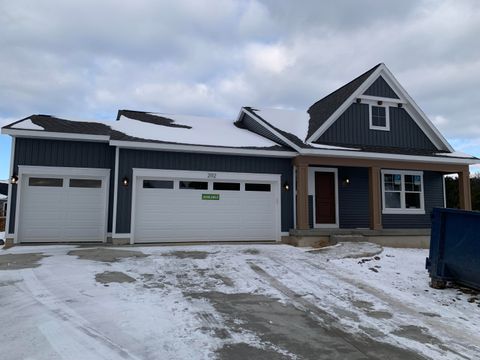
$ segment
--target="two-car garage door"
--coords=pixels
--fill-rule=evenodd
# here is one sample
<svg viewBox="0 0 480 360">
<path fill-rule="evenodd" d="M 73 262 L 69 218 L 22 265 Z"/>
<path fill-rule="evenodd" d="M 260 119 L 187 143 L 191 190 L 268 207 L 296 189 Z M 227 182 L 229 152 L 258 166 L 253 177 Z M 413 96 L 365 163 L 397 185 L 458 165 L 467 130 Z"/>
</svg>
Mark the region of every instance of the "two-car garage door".
<svg viewBox="0 0 480 360">
<path fill-rule="evenodd" d="M 155 172 L 150 175 L 136 177 L 134 201 L 133 232 L 134 241 L 138 243 L 157 242 L 231 241 L 276 240 L 278 236 L 279 222 L 279 175 L 185 172 L 166 171 L 155 177 Z"/>
<path fill-rule="evenodd" d="M 56 174 L 54 169 L 43 169 L 44 172 L 26 173 L 21 176 L 20 185 L 20 203 L 18 209 L 18 236 L 19 242 L 71 242 L 94 241 L 106 241 L 106 226 L 108 178 L 108 170 L 92 169 L 74 169 L 62 168 Z M 65 176 L 65 172 L 71 174 Z"/>
</svg>

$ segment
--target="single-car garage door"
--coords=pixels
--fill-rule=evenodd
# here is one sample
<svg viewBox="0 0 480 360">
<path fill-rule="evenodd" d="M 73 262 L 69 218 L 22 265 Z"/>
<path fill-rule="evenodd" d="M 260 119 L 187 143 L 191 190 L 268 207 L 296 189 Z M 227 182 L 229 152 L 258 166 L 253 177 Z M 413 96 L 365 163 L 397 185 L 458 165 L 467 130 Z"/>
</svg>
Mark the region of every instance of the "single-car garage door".
<svg viewBox="0 0 480 360">
<path fill-rule="evenodd" d="M 164 171 L 164 176 L 137 176 L 135 183 L 134 212 L 132 220 L 134 232 L 133 237 L 136 243 L 157 242 L 231 241 L 254 241 L 277 240 L 280 228 L 279 211 L 279 175 L 189 172 Z"/>
<path fill-rule="evenodd" d="M 88 175 L 89 169 L 74 171 L 72 175 L 55 174 L 50 170 L 45 174 L 40 173 L 32 174 L 25 173 L 21 176 L 20 183 L 21 188 L 18 218 L 18 242 L 64 242 L 105 241 L 106 227 L 108 176 Z M 100 170 L 91 170 L 96 174 Z M 64 171 L 72 172 L 72 169 Z"/>
</svg>

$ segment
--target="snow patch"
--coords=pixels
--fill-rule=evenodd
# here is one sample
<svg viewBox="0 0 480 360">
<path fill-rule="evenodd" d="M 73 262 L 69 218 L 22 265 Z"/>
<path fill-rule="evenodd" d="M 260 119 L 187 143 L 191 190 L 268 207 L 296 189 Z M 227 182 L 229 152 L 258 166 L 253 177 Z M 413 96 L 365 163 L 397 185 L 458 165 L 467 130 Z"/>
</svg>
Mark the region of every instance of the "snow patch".
<svg viewBox="0 0 480 360">
<path fill-rule="evenodd" d="M 43 127 L 33 123 L 31 120 L 32 119 L 26 119 L 11 127 L 16 129 L 33 130 L 45 130 Z"/>
<path fill-rule="evenodd" d="M 455 151 L 454 152 L 448 153 L 437 153 L 434 155 L 439 156 L 453 157 L 460 158 L 474 158 L 473 156 L 463 152 Z"/>
<path fill-rule="evenodd" d="M 309 115 L 306 111 L 302 111 L 279 109 L 264 109 L 252 108 L 253 113 L 259 116 L 271 125 L 278 129 L 294 135 L 301 140 L 305 141 L 308 132 L 309 120 Z"/>
<path fill-rule="evenodd" d="M 166 118 L 173 120 L 173 125 L 184 125 L 192 128 L 165 126 L 139 121 L 123 116 L 117 121 L 104 123 L 112 128 L 112 129 L 133 137 L 157 141 L 187 144 L 232 147 L 270 147 L 279 145 L 261 136 L 244 129 L 236 128 L 232 121 L 222 119 L 206 117 L 162 114 L 154 113 L 153 115 Z"/>
</svg>

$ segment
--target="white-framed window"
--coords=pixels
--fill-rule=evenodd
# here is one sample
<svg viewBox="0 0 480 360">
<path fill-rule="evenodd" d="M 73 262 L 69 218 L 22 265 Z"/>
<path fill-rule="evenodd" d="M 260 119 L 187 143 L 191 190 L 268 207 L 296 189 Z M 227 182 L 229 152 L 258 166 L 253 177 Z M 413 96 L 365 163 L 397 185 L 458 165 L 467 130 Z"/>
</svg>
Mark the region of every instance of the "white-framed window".
<svg viewBox="0 0 480 360">
<path fill-rule="evenodd" d="M 389 106 L 387 105 L 369 104 L 369 129 L 376 130 L 389 131 L 390 129 Z"/>
<path fill-rule="evenodd" d="M 393 214 L 397 213 L 406 214 L 425 214 L 424 203 L 424 195 L 423 172 L 416 171 L 386 170 L 382 170 L 382 197 L 383 213 L 388 214 Z"/>
</svg>

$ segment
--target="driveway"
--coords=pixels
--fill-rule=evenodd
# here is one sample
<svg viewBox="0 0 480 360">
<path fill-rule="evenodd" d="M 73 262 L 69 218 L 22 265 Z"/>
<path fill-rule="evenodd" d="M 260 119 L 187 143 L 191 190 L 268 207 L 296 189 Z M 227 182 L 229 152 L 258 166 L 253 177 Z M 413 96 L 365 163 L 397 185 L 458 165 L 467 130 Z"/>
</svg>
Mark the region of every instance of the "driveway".
<svg viewBox="0 0 480 360">
<path fill-rule="evenodd" d="M 367 243 L 346 243 L 319 251 L 310 251 L 283 245 L 231 245 L 126 247 L 22 246 L 0 252 L 0 318 L 0 354 L 8 354 L 9 359 L 341 359 L 463 359 L 480 358 L 480 304 L 476 294 L 461 289 L 433 290 L 429 288 L 427 275 L 423 267 L 426 250 L 390 249 Z"/>
</svg>

